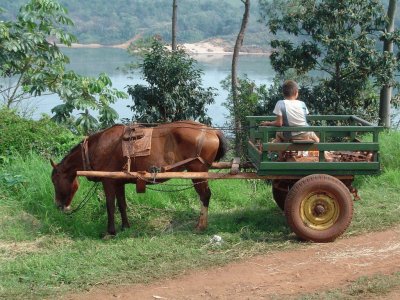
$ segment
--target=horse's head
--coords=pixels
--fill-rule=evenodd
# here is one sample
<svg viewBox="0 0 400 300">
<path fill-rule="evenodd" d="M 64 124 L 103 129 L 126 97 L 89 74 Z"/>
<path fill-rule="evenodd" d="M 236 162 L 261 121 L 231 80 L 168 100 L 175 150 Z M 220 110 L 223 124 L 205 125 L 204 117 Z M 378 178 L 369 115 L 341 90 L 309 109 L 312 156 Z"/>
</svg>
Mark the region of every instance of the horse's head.
<svg viewBox="0 0 400 300">
<path fill-rule="evenodd" d="M 64 212 L 70 211 L 70 205 L 75 194 L 79 186 L 77 178 L 75 173 L 71 174 L 61 171 L 59 166 L 51 160 L 51 164 L 53 168 L 51 177 L 55 190 L 55 205 L 59 208 Z"/>
</svg>

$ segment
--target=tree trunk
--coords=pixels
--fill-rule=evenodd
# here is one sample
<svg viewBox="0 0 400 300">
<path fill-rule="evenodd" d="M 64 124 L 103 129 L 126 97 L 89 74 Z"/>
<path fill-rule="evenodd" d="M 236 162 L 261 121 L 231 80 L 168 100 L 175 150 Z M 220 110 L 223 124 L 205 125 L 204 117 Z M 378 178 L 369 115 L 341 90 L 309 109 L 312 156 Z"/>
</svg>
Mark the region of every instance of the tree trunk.
<svg viewBox="0 0 400 300">
<path fill-rule="evenodd" d="M 248 24 L 250 7 L 250 0 L 241 0 L 245 6 L 245 10 L 243 15 L 241 27 L 235 43 L 233 55 L 232 60 L 231 80 L 232 88 L 232 95 L 234 116 L 235 136 L 235 149 L 236 155 L 241 156 L 243 155 L 242 138 L 242 126 L 241 121 L 239 115 L 239 100 L 238 89 L 237 66 L 238 58 L 241 46 L 242 46 L 246 29 Z"/>
<path fill-rule="evenodd" d="M 392 94 L 392 86 L 388 83 L 383 86 L 380 93 L 380 97 L 379 120 L 379 124 L 386 128 L 390 128 L 390 105 Z M 390 0 L 389 3 L 387 15 L 388 19 L 388 22 L 386 30 L 389 34 L 394 31 L 394 19 L 396 8 L 396 0 Z M 388 40 L 384 40 L 384 47 L 383 51 L 393 53 L 393 42 Z"/>
<path fill-rule="evenodd" d="M 177 0 L 173 0 L 173 5 L 172 22 L 172 50 L 175 51 L 177 47 L 176 39 L 176 35 L 177 19 Z"/>
</svg>

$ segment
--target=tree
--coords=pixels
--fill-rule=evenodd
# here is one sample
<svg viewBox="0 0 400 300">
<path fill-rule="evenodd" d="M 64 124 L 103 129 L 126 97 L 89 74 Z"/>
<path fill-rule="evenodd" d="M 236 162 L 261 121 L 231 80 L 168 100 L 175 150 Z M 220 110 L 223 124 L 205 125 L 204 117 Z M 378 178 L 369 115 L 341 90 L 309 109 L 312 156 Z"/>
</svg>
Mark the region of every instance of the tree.
<svg viewBox="0 0 400 300">
<path fill-rule="evenodd" d="M 157 39 L 152 39 L 150 48 L 144 50 L 143 57 L 143 61 L 140 65 L 143 74 L 143 78 L 148 82 L 148 86 L 137 84 L 133 86 L 128 86 L 128 94 L 132 97 L 134 104 L 130 107 L 134 113 L 134 120 L 142 122 L 168 122 L 187 119 L 196 120 L 206 124 L 211 124 L 211 119 L 206 115 L 207 110 L 206 106 L 213 103 L 215 94 L 213 88 L 203 88 L 201 84 L 201 79 L 202 71 L 196 67 L 195 62 L 184 50 L 178 47 L 176 51 L 170 51 Z"/>
<path fill-rule="evenodd" d="M 32 0 L 20 9 L 15 21 L 0 22 L 0 75 L 2 84 L 0 88 L 0 93 L 6 107 L 18 106 L 23 100 L 46 93 L 57 93 L 65 103 L 54 108 L 55 120 L 60 121 L 67 119 L 75 109 L 82 112 L 77 120 L 77 125 L 85 132 L 97 128 L 98 120 L 90 114 L 90 110 L 98 111 L 100 124 L 106 126 L 112 124 L 118 115 L 109 105 L 119 98 L 127 97 L 125 93 L 111 88 L 111 81 L 107 75 L 102 74 L 97 78 L 90 78 L 81 76 L 71 71 L 66 71 L 66 65 L 69 61 L 68 57 L 63 54 L 56 43 L 68 46 L 76 40 L 74 36 L 66 31 L 64 27 L 74 25 L 68 17 L 65 8 L 53 0 Z"/>
<path fill-rule="evenodd" d="M 385 83 L 381 90 L 380 99 L 379 122 L 379 124 L 385 126 L 383 127 L 390 128 L 390 105 L 392 93 L 392 88 L 391 83 Z M 394 31 L 394 20 L 396 9 L 396 0 L 390 0 L 389 3 L 387 17 L 388 15 L 388 21 L 386 29 L 387 34 L 384 39 L 384 45 L 383 49 L 384 53 L 387 52 L 390 56 L 393 51 L 393 40 L 389 37 Z"/>
<path fill-rule="evenodd" d="M 241 153 L 243 154 L 245 149 L 244 150 L 248 136 L 246 136 L 247 130 L 243 129 L 249 124 L 245 116 L 253 115 L 256 113 L 260 100 L 262 99 L 263 91 L 266 87 L 263 85 L 257 87 L 256 83 L 248 78 L 246 74 L 241 78 L 237 77 L 237 94 L 238 96 L 236 102 L 230 101 L 226 101 L 223 105 L 228 109 L 232 124 L 236 121 L 240 122 L 241 127 L 241 131 L 238 135 L 236 132 L 236 139 L 242 139 L 237 143 L 241 147 L 236 154 Z M 232 90 L 232 80 L 229 76 L 221 82 L 222 87 L 230 92 L 228 96 L 230 100 L 233 99 Z"/>
<path fill-rule="evenodd" d="M 243 43 L 244 37 L 248 22 L 249 18 L 250 8 L 250 0 L 241 0 L 244 4 L 245 8 L 242 20 L 241 27 L 236 40 L 232 60 L 231 78 L 232 100 L 232 107 L 234 120 L 235 134 L 235 151 L 236 155 L 243 156 L 243 152 L 242 151 L 243 147 L 242 142 L 242 124 L 241 120 L 239 116 L 240 112 L 239 98 L 238 91 L 238 86 L 239 82 L 237 76 L 237 65 L 240 49 Z"/>
<path fill-rule="evenodd" d="M 177 0 L 173 0 L 173 5 L 172 22 L 172 49 L 174 52 L 177 48 L 176 34 L 177 20 Z"/>
<path fill-rule="evenodd" d="M 1 91 L 1 95 L 3 99 L 3 103 L 9 108 L 14 104 L 18 104 L 30 94 L 38 94 L 42 93 L 45 86 L 53 86 L 59 77 L 63 70 L 64 65 L 68 63 L 68 59 L 51 40 L 55 38 L 62 44 L 69 45 L 76 40 L 74 36 L 61 30 L 61 26 L 67 26 L 72 25 L 72 21 L 67 17 L 65 11 L 62 6 L 52 1 L 44 1 L 34 0 L 23 6 L 22 6 L 15 22 L 8 21 L 3 23 L 3 28 L 0 43 L 1 47 L 0 60 L 0 75 L 3 79 L 3 85 Z M 5 79 L 9 79 L 10 84 L 4 85 Z"/>
<path fill-rule="evenodd" d="M 110 105 L 118 100 L 128 98 L 125 93 L 112 87 L 112 83 L 109 77 L 105 73 L 101 74 L 96 78 L 88 77 L 79 75 L 72 71 L 69 71 L 62 75 L 62 82 L 53 89 L 64 103 L 56 106 L 51 110 L 55 115 L 52 119 L 60 123 L 66 122 L 71 117 L 74 110 L 79 110 L 78 117 L 74 124 L 86 134 L 95 130 L 113 125 L 118 118 L 118 114 Z M 97 111 L 99 115 L 97 118 L 92 115 L 93 111 Z"/>
<path fill-rule="evenodd" d="M 271 3 L 265 0 L 261 0 L 262 17 L 269 16 L 267 23 L 272 33 L 281 38 L 272 40 L 271 44 L 274 49 L 270 60 L 276 72 L 282 74 L 293 69 L 299 74 L 307 74 L 314 79 L 309 91 L 313 101 L 307 104 L 320 113 L 333 114 L 358 114 L 370 120 L 376 120 L 378 103 L 377 89 L 385 83 L 393 81 L 395 70 L 399 63 L 393 55 L 384 54 L 378 50 L 377 45 L 385 27 L 385 16 L 382 5 L 378 1 L 372 0 L 357 0 L 347 1 L 325 0 L 321 1 L 311 0 L 275 0 Z"/>
</svg>

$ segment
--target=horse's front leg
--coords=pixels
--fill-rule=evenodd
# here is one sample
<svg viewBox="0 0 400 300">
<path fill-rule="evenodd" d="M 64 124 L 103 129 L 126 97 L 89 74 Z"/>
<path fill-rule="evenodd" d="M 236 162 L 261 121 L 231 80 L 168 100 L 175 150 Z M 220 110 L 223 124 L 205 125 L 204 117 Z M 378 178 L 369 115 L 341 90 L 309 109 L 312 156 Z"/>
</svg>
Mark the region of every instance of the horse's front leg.
<svg viewBox="0 0 400 300">
<path fill-rule="evenodd" d="M 111 235 L 115 235 L 116 234 L 115 225 L 115 221 L 114 217 L 115 211 L 115 197 L 116 195 L 115 182 L 107 180 L 106 180 L 104 181 L 103 182 L 103 186 L 105 194 L 106 200 L 107 213 L 108 217 L 107 233 Z"/>
<path fill-rule="evenodd" d="M 195 189 L 198 194 L 200 198 L 201 207 L 199 219 L 198 223 L 196 227 L 197 230 L 201 231 L 207 228 L 208 224 L 208 211 L 209 201 L 211 196 L 211 192 L 208 185 L 208 182 L 200 179 L 196 180 L 195 179 L 191 181 L 193 181 Z"/>
<path fill-rule="evenodd" d="M 125 192 L 125 185 L 123 184 L 118 184 L 116 187 L 116 194 L 118 207 L 121 215 L 122 225 L 122 230 L 128 228 L 130 228 L 130 226 L 127 215 L 127 208 Z"/>
</svg>

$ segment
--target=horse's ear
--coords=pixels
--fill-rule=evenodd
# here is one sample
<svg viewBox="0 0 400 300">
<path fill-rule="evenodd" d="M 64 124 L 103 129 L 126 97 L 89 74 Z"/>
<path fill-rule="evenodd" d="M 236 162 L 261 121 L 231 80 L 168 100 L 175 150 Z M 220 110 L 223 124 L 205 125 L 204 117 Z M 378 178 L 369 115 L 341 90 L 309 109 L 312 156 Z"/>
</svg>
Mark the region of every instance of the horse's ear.
<svg viewBox="0 0 400 300">
<path fill-rule="evenodd" d="M 57 166 L 57 164 L 51 159 L 50 158 L 50 162 L 53 168 L 56 168 Z"/>
</svg>

